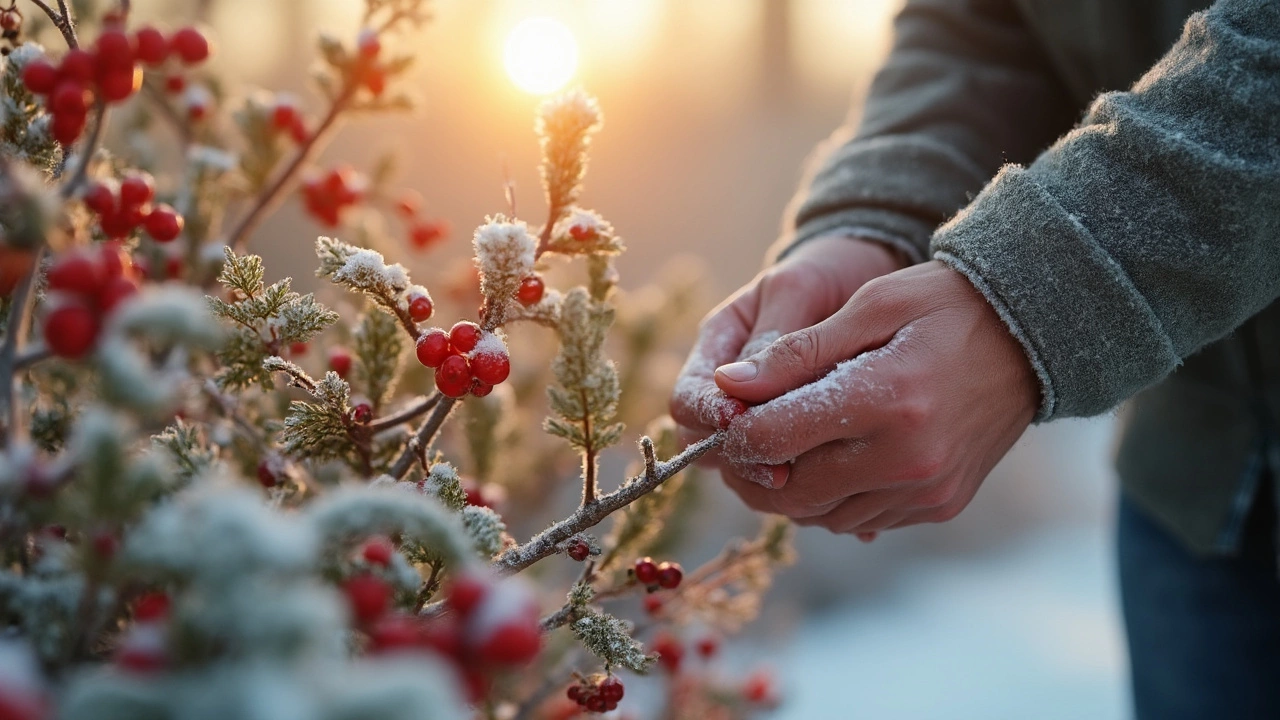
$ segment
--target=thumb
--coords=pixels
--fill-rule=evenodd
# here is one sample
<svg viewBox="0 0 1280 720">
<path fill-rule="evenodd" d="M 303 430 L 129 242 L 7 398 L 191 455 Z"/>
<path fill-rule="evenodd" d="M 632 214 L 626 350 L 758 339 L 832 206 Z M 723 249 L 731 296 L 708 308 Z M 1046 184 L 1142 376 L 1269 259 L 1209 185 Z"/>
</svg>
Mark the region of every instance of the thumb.
<svg viewBox="0 0 1280 720">
<path fill-rule="evenodd" d="M 784 335 L 756 354 L 741 361 L 720 366 L 715 373 L 715 382 L 725 394 L 751 404 L 766 402 L 814 381 L 825 375 L 839 363 L 888 343 L 900 327 L 895 314 L 887 306 L 861 302 L 860 296 L 856 296 L 834 315 L 816 325 Z"/>
</svg>

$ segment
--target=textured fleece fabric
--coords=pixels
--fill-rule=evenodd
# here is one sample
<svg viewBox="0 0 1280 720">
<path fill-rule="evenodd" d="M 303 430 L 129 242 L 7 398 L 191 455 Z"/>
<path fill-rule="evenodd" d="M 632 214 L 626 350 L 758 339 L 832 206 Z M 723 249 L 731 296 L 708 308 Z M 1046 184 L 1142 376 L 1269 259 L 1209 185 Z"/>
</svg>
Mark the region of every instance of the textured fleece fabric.
<svg viewBox="0 0 1280 720">
<path fill-rule="evenodd" d="M 1043 386 L 1039 420 L 1100 414 L 1141 391 L 1130 412 L 1118 465 L 1128 493 L 1197 552 L 1228 551 L 1263 430 L 1280 407 L 1280 327 L 1280 310 L 1269 308 L 1280 293 L 1280 0 L 1220 0 L 1196 15 L 1203 3 L 1142 0 L 911 0 L 897 21 L 896 47 L 873 85 L 859 132 L 828 155 L 798 203 L 792 244 L 843 228 L 863 228 L 943 261 L 967 276 L 991 303 L 1021 343 Z M 1221 339 L 1249 320 L 1251 337 Z"/>
</svg>

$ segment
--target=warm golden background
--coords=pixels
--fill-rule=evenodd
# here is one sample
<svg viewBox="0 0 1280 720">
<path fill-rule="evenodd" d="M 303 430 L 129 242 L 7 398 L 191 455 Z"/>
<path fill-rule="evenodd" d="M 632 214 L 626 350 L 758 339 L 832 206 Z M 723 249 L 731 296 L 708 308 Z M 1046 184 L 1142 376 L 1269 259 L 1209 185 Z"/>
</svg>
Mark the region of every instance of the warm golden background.
<svg viewBox="0 0 1280 720">
<path fill-rule="evenodd" d="M 503 210 L 504 167 L 516 184 L 520 214 L 535 220 L 541 215 L 531 117 L 539 97 L 516 86 L 504 64 L 504 46 L 517 24 L 530 17 L 550 18 L 566 27 L 578 46 L 573 80 L 598 96 L 607 116 L 588 177 L 587 201 L 617 225 L 630 248 L 620 265 L 626 287 L 649 281 L 673 260 L 703 270 L 706 308 L 755 274 L 811 146 L 838 125 L 864 91 L 879 58 L 888 50 L 896 0 L 438 0 L 436 21 L 414 39 L 420 62 L 411 82 L 423 105 L 412 115 L 349 124 L 323 159 L 365 165 L 386 151 L 397 155 L 401 184 L 421 191 L 430 214 L 448 220 L 456 230 L 449 247 L 405 261 L 419 271 L 465 253 L 468 232 L 485 214 Z M 990 479 L 970 509 L 952 524 L 894 532 L 869 546 L 816 531 L 801 532 L 802 564 L 784 574 L 755 636 L 737 647 L 736 664 L 747 669 L 765 660 L 778 669 L 788 700 L 781 718 L 1115 718 L 1124 715 L 1123 665 L 1109 547 L 1112 479 L 1107 461 L 1109 421 L 1034 428 Z M 219 41 L 215 69 L 248 85 L 306 91 L 314 31 L 352 32 L 362 4 L 354 0 L 134 0 L 137 18 L 176 22 L 203 6 Z M 270 267 L 308 282 L 314 227 L 291 202 L 258 232 L 250 248 L 266 256 Z M 715 482 L 704 532 L 708 552 L 751 520 Z"/>
</svg>

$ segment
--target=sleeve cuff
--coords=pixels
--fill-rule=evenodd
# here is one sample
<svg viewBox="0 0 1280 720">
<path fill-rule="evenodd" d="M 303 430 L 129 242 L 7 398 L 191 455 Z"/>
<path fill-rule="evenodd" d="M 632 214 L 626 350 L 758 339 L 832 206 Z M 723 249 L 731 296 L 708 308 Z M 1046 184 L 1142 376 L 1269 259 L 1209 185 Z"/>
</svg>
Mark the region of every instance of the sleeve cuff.
<svg viewBox="0 0 1280 720">
<path fill-rule="evenodd" d="M 1042 384 L 1042 402 L 1037 421 L 1070 416 L 1089 416 L 1103 413 L 1174 368 L 1179 360 L 1161 323 L 1125 271 L 1063 207 L 1021 167 L 1006 166 L 970 206 L 937 231 L 932 242 L 934 257 L 965 275 L 994 308 L 1023 347 Z"/>
<path fill-rule="evenodd" d="M 802 232 L 783 239 L 769 253 L 769 263 L 781 261 L 802 244 L 822 237 L 839 236 L 881 243 L 902 254 L 909 264 L 918 264 L 927 258 L 922 248 L 927 246 L 927 239 L 931 230 L 922 223 L 917 227 L 911 225 L 911 218 L 893 218 L 891 213 L 884 213 L 891 217 L 875 218 L 869 216 L 878 211 L 864 211 L 838 215 L 805 226 Z M 917 235 L 922 234 L 923 242 Z"/>
</svg>

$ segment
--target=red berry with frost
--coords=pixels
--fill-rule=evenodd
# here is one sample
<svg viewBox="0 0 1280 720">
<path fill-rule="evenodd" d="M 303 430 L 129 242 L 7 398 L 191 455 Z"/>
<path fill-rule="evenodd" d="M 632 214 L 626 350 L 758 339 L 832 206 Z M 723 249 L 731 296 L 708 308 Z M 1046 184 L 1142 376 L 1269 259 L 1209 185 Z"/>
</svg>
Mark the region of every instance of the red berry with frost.
<svg viewBox="0 0 1280 720">
<path fill-rule="evenodd" d="M 53 138 L 63 146 L 68 146 L 74 143 L 85 130 L 87 120 L 85 114 L 67 114 L 55 114 L 50 127 L 50 132 Z"/>
<path fill-rule="evenodd" d="M 390 564 L 394 551 L 394 547 L 388 539 L 381 537 L 376 537 L 367 541 L 362 548 L 361 553 L 365 561 L 372 564 L 385 567 Z"/>
<path fill-rule="evenodd" d="M 2 29 L 7 33 L 15 33 L 20 29 L 22 22 L 22 15 L 17 11 L 12 9 L 0 12 L 0 29 Z"/>
<path fill-rule="evenodd" d="M 49 101 L 49 109 L 57 116 L 63 116 L 72 117 L 86 114 L 88 106 L 85 85 L 72 81 L 62 81 L 54 88 Z"/>
<path fill-rule="evenodd" d="M 51 290 L 74 293 L 86 296 L 96 295 L 105 280 L 103 268 L 90 254 L 77 252 L 61 257 L 50 267 L 47 275 L 48 287 Z"/>
<path fill-rule="evenodd" d="M 351 410 L 351 418 L 354 423 L 363 425 L 371 421 L 373 412 L 370 403 L 361 403 L 355 404 Z"/>
<path fill-rule="evenodd" d="M 584 242 L 595 239 L 597 235 L 595 228 L 587 225 L 575 224 L 569 228 L 569 234 L 576 240 Z"/>
<path fill-rule="evenodd" d="M 297 123 L 301 120 L 297 108 L 289 102 L 279 102 L 273 107 L 271 118 L 272 126 L 279 131 L 288 131 Z"/>
<path fill-rule="evenodd" d="M 37 60 L 30 63 L 24 68 L 22 76 L 23 83 L 27 90 L 36 95 L 45 95 L 51 93 L 58 82 L 58 70 L 51 64 L 43 60 Z"/>
<path fill-rule="evenodd" d="M 634 565 L 634 572 L 637 580 L 641 583 L 647 585 L 657 584 L 658 578 L 658 565 L 653 562 L 650 557 L 644 557 L 636 561 Z"/>
<path fill-rule="evenodd" d="M 163 203 L 154 207 L 143 222 L 145 229 L 150 236 L 158 242 L 170 242 L 179 236 L 184 226 L 184 218 L 170 206 Z"/>
<path fill-rule="evenodd" d="M 355 618 L 361 624 L 372 622 L 382 616 L 390 606 L 392 592 L 390 586 L 384 581 L 370 574 L 361 574 L 348 579 L 342 587 Z"/>
<path fill-rule="evenodd" d="M 442 329 L 433 328 L 422 335 L 416 343 L 416 355 L 420 363 L 427 367 L 439 368 L 446 358 L 452 356 L 452 349 L 450 345 L 449 336 Z"/>
<path fill-rule="evenodd" d="M 171 47 L 173 52 L 186 64 L 190 65 L 200 63 L 207 59 L 210 54 L 210 46 L 208 41 L 200 31 L 192 27 L 185 27 L 175 32 L 171 39 Z"/>
<path fill-rule="evenodd" d="M 608 703 L 603 697 L 597 694 L 587 696 L 583 705 L 589 711 L 595 713 L 603 713 L 608 711 Z"/>
<path fill-rule="evenodd" d="M 423 322 L 429 319 L 433 313 L 433 304 L 429 296 L 422 294 L 414 294 L 410 299 L 408 303 L 408 311 L 411 318 L 414 322 Z"/>
<path fill-rule="evenodd" d="M 430 222 L 425 221 L 414 223 L 409 229 L 410 244 L 419 249 L 424 249 L 445 237 L 448 233 L 449 226 L 442 222 Z"/>
<path fill-rule="evenodd" d="M 566 691 L 567 698 L 576 703 L 580 703 L 583 698 L 583 687 L 576 683 L 569 686 Z"/>
<path fill-rule="evenodd" d="M 659 655 L 659 663 L 669 672 L 674 673 L 678 672 L 684 656 L 684 649 L 680 642 L 671 635 L 664 634 L 655 639 L 652 650 Z"/>
<path fill-rule="evenodd" d="M 134 42 L 137 59 L 146 64 L 154 66 L 162 64 L 168 58 L 170 51 L 170 45 L 168 40 L 161 31 L 153 27 L 146 26 L 135 31 Z"/>
<path fill-rule="evenodd" d="M 110 186 L 95 182 L 88 187 L 82 198 L 86 206 L 98 215 L 103 215 L 114 212 L 116 204 L 116 195 Z"/>
<path fill-rule="evenodd" d="M 469 353 L 476 347 L 481 335 L 480 327 L 473 322 L 463 321 L 454 325 L 450 330 L 449 337 L 452 346 L 457 353 Z"/>
<path fill-rule="evenodd" d="M 656 616 L 662 611 L 664 604 L 663 599 L 658 595 L 646 595 L 643 599 L 643 605 L 646 613 L 652 616 Z"/>
<path fill-rule="evenodd" d="M 345 379 L 351 371 L 353 360 L 352 356 L 345 348 L 339 347 L 334 347 L 329 350 L 328 359 L 328 365 L 329 369 Z"/>
<path fill-rule="evenodd" d="M 98 88 L 101 98 L 108 103 L 116 103 L 125 100 L 141 87 L 142 74 L 141 70 L 132 66 L 128 66 L 120 68 L 108 68 L 99 75 Z"/>
<path fill-rule="evenodd" d="M 502 384 L 510 375 L 510 358 L 505 352 L 477 352 L 471 359 L 471 371 L 475 378 L 490 385 Z"/>
<path fill-rule="evenodd" d="M 578 562 L 584 562 L 590 555 L 590 546 L 584 541 L 579 539 L 571 543 L 568 547 L 566 552 L 570 558 Z"/>
<path fill-rule="evenodd" d="M 160 592 L 148 592 L 138 597 L 133 603 L 133 616 L 135 620 L 144 622 L 163 619 L 168 616 L 171 608 L 171 601 L 167 594 Z"/>
<path fill-rule="evenodd" d="M 126 33 L 119 29 L 106 29 L 99 36 L 94 45 L 94 53 L 100 67 L 115 69 L 132 66 L 135 59 L 132 42 Z"/>
<path fill-rule="evenodd" d="M 80 302 L 70 302 L 61 305 L 53 310 L 46 316 L 43 327 L 43 334 L 46 345 L 54 355 L 68 359 L 79 359 L 88 354 L 96 344 L 99 328 L 99 319 L 92 309 Z"/>
<path fill-rule="evenodd" d="M 712 635 L 707 635 L 698 640 L 696 644 L 696 649 L 700 657 L 704 659 L 710 659 L 718 653 L 719 647 L 719 642 L 718 638 Z"/>
<path fill-rule="evenodd" d="M 625 689 L 623 684 L 620 679 L 615 676 L 609 676 L 602 681 L 598 687 L 601 696 L 610 704 L 615 704 L 622 700 L 625 694 Z"/>
<path fill-rule="evenodd" d="M 139 286 L 133 279 L 123 276 L 110 279 L 104 285 L 97 298 L 100 309 L 105 313 L 110 313 L 126 300 L 137 294 Z"/>
<path fill-rule="evenodd" d="M 154 196 L 154 186 L 153 181 L 149 174 L 143 173 L 131 173 L 121 181 L 119 194 L 121 205 L 127 207 L 139 207 L 151 201 Z"/>
<path fill-rule="evenodd" d="M 464 483 L 463 486 L 467 504 L 479 507 L 492 507 L 493 505 L 479 486 L 473 483 Z"/>
<path fill-rule="evenodd" d="M 258 464 L 256 471 L 257 478 L 261 485 L 266 488 L 272 488 L 278 485 L 280 481 L 280 475 L 278 471 L 278 463 L 274 462 L 268 458 L 264 458 Z"/>
<path fill-rule="evenodd" d="M 446 604 L 453 610 L 463 616 L 467 616 L 480 605 L 489 592 L 488 584 L 480 578 L 464 574 L 457 577 L 450 583 L 446 597 Z"/>
<path fill-rule="evenodd" d="M 462 355 L 449 355 L 435 371 L 435 383 L 438 390 L 447 397 L 454 398 L 459 398 L 465 395 L 470 391 L 473 379 L 468 360 Z"/>
<path fill-rule="evenodd" d="M 379 37 L 376 31 L 370 28 L 366 28 L 360 31 L 357 41 L 357 48 L 361 57 L 367 60 L 370 60 L 377 57 L 381 50 L 381 45 Z"/>
<path fill-rule="evenodd" d="M 541 277 L 536 275 L 523 279 L 517 291 L 516 297 L 519 303 L 524 306 L 531 306 L 540 302 L 544 296 L 545 288 L 544 282 Z"/>
<path fill-rule="evenodd" d="M 541 632 L 536 622 L 513 620 L 499 625 L 482 641 L 477 649 L 478 656 L 487 663 L 499 665 L 521 665 L 533 660 L 541 649 Z"/>
<path fill-rule="evenodd" d="M 96 76 L 97 68 L 97 63 L 93 55 L 83 49 L 72 49 L 65 54 L 59 66 L 59 80 L 68 81 L 84 86 L 93 82 Z"/>
<path fill-rule="evenodd" d="M 492 392 L 494 386 L 475 379 L 473 382 L 469 392 L 473 397 L 484 397 L 488 395 Z"/>
<path fill-rule="evenodd" d="M 123 246 L 117 242 L 108 242 L 100 245 L 100 256 L 106 279 L 123 277 L 134 278 L 135 274 L 132 259 L 124 250 Z"/>
<path fill-rule="evenodd" d="M 370 647 L 374 652 L 388 652 L 415 649 L 419 644 L 421 638 L 420 623 L 413 618 L 402 615 L 389 615 L 378 619 L 369 631 Z"/>
<path fill-rule="evenodd" d="M 682 568 L 679 563 L 673 563 L 663 562 L 658 568 L 657 584 L 664 589 L 675 589 L 681 583 L 683 576 Z"/>
</svg>

